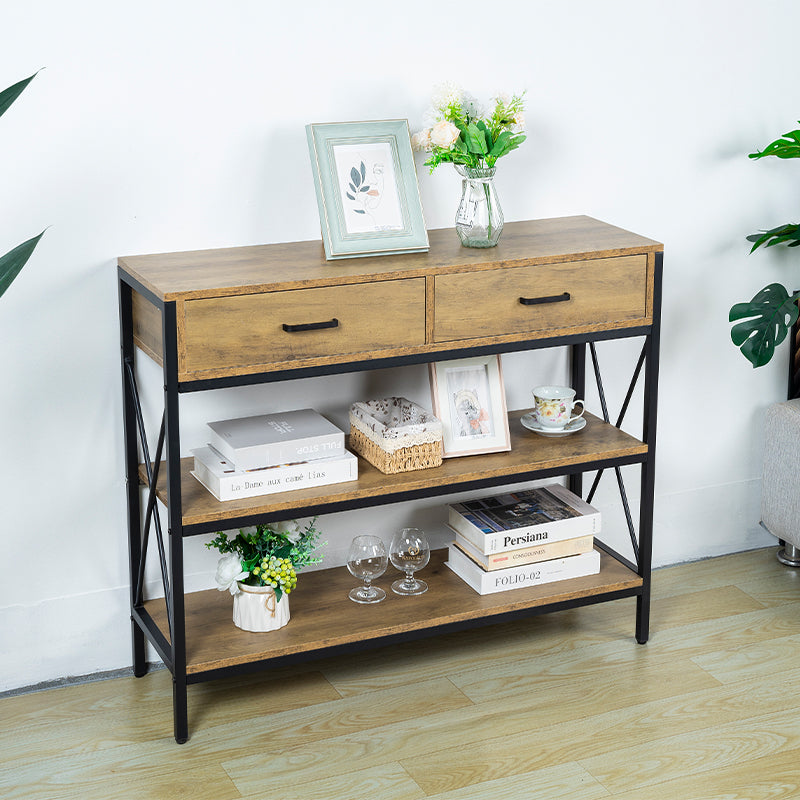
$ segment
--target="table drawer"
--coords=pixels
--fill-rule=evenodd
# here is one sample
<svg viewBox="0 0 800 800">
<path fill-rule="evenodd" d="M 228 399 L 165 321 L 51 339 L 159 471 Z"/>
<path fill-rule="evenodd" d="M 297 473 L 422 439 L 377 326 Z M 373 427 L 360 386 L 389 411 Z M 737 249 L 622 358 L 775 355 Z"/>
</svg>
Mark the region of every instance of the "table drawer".
<svg viewBox="0 0 800 800">
<path fill-rule="evenodd" d="M 647 299 L 647 256 L 636 255 L 557 264 L 520 267 L 443 275 L 435 278 L 434 342 L 439 342 L 577 327 L 591 327 L 646 317 Z"/>
<path fill-rule="evenodd" d="M 421 345 L 425 343 L 425 278 L 416 278 L 194 300 L 186 301 L 181 353 L 184 373 L 233 370 L 275 363 Z"/>
</svg>

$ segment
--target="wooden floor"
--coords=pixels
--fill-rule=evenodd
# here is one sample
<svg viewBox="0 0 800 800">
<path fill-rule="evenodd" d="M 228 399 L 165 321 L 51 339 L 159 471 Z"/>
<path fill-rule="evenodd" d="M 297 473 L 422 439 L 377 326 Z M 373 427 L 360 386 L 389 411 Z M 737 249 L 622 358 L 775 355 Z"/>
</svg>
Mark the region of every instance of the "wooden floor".
<svg viewBox="0 0 800 800">
<path fill-rule="evenodd" d="M 800 797 L 800 571 L 779 565 L 771 548 L 656 571 L 650 644 L 638 646 L 633 639 L 634 600 L 627 600 L 311 664 L 300 669 L 193 686 L 189 691 L 190 742 L 179 747 L 172 738 L 170 675 L 163 669 L 140 679 L 126 677 L 0 699 L 0 794 L 6 800 L 203 799 L 366 800 L 509 800 L 594 800 L 599 797 L 620 800 L 771 800 Z"/>
</svg>

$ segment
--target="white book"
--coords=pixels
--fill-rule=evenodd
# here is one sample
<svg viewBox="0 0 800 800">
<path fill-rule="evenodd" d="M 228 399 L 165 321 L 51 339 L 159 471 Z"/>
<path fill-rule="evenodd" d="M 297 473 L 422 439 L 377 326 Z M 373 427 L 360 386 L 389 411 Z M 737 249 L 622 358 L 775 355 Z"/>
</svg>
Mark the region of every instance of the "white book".
<svg viewBox="0 0 800 800">
<path fill-rule="evenodd" d="M 600 573 L 600 553 L 596 550 L 577 555 L 527 565 L 492 571 L 485 571 L 454 545 L 450 545 L 447 566 L 475 591 L 483 595 L 519 588 L 528 587 Z"/>
<path fill-rule="evenodd" d="M 262 415 L 210 422 L 211 445 L 240 470 L 251 470 L 266 467 L 340 456 L 344 453 L 344 432 L 313 409 L 301 409 Z"/>
<path fill-rule="evenodd" d="M 454 544 L 484 570 L 491 571 L 576 555 L 589 551 L 593 548 L 594 537 L 590 535 L 541 544 L 536 544 L 517 549 L 500 551 L 492 554 L 483 554 L 480 549 L 456 532 Z"/>
<path fill-rule="evenodd" d="M 346 450 L 342 456 L 248 471 L 238 470 L 210 446 L 193 450 L 194 466 L 191 474 L 220 501 L 253 497 L 356 480 L 358 475 L 358 459 Z"/>
<path fill-rule="evenodd" d="M 486 555 L 494 553 L 588 535 L 597 535 L 601 528 L 601 516 L 598 510 L 560 484 L 552 484 L 544 487 L 507 493 L 468 501 L 448 506 L 448 522 L 451 527 Z"/>
</svg>

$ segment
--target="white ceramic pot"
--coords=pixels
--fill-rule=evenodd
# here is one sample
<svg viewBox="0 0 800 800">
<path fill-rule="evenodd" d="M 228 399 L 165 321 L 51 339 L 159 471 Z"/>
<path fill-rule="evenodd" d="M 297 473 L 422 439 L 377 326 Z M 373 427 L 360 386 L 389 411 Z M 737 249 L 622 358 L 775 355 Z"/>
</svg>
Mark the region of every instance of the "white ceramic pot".
<svg viewBox="0 0 800 800">
<path fill-rule="evenodd" d="M 238 582 L 239 592 L 233 597 L 233 623 L 241 629 L 253 632 L 265 632 L 275 630 L 284 626 L 289 622 L 290 616 L 288 595 L 284 594 L 278 602 L 271 586 L 251 586 Z"/>
</svg>

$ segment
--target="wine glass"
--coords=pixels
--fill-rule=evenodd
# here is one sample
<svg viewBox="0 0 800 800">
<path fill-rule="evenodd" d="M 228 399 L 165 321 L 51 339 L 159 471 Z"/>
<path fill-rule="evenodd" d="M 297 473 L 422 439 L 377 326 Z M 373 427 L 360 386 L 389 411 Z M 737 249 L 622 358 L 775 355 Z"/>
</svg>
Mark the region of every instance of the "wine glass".
<svg viewBox="0 0 800 800">
<path fill-rule="evenodd" d="M 349 593 L 350 600 L 360 603 L 376 603 L 381 601 L 387 596 L 383 589 L 371 585 L 372 580 L 378 578 L 386 571 L 388 564 L 387 552 L 384 543 L 379 537 L 370 535 L 359 535 L 352 540 L 348 554 L 347 567 L 350 573 L 355 577 L 363 580 L 365 585 L 352 589 Z"/>
<path fill-rule="evenodd" d="M 427 565 L 430 557 L 430 547 L 424 532 L 419 528 L 404 528 L 394 535 L 390 547 L 390 559 L 393 566 L 406 574 L 405 578 L 393 582 L 391 587 L 394 592 L 401 595 L 417 595 L 426 592 L 428 588 L 428 584 L 414 577 L 414 572 L 423 568 Z"/>
</svg>

